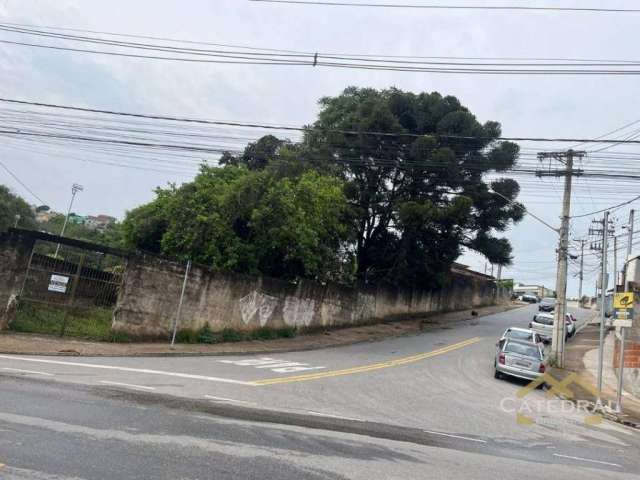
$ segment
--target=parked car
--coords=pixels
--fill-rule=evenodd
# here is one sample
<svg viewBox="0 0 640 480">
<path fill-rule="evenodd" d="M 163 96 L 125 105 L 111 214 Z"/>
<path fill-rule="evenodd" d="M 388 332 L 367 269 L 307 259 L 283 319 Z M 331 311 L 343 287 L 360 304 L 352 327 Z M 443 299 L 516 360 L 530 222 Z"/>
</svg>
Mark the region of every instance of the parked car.
<svg viewBox="0 0 640 480">
<path fill-rule="evenodd" d="M 534 315 L 532 322 L 529 323 L 529 328 L 539 335 L 543 340 L 543 342 L 547 343 L 551 341 L 553 334 L 554 314 L 545 312 Z M 575 326 L 570 315 L 568 313 L 565 317 L 565 340 L 574 335 L 575 333 Z"/>
<path fill-rule="evenodd" d="M 545 297 L 547 298 L 542 298 L 539 305 L 539 311 L 544 312 L 550 312 L 555 310 L 556 299 L 555 298 Z"/>
<path fill-rule="evenodd" d="M 501 349 L 497 351 L 494 366 L 494 377 L 499 379 L 506 375 L 524 379 L 532 380 L 543 374 L 546 370 L 546 366 L 545 359 L 542 347 L 539 343 L 529 342 L 513 339 L 507 339 Z"/>
<path fill-rule="evenodd" d="M 545 343 L 550 342 L 552 337 L 553 330 L 554 318 L 553 314 L 547 313 L 539 313 L 534 316 L 533 320 L 529 324 L 529 328 L 531 329 L 541 337 Z"/>
<path fill-rule="evenodd" d="M 537 303 L 538 301 L 538 297 L 534 295 L 531 295 L 525 294 L 520 296 L 520 300 L 527 303 Z"/>
<path fill-rule="evenodd" d="M 568 337 L 572 337 L 575 335 L 576 331 L 576 320 L 575 318 L 572 314 L 568 313 L 566 315 L 565 322 L 567 334 Z"/>
<path fill-rule="evenodd" d="M 515 327 L 508 327 L 505 331 L 500 338 L 496 344 L 497 349 L 501 349 L 502 348 L 507 339 L 521 340 L 529 342 L 538 343 L 543 343 L 542 339 L 539 334 L 535 333 L 534 330 Z"/>
</svg>

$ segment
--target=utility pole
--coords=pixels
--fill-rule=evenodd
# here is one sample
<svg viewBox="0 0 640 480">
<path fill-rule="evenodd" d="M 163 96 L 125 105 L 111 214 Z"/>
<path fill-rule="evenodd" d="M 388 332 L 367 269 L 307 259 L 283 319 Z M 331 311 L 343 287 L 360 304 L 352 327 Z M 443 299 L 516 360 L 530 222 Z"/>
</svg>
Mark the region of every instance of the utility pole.
<svg viewBox="0 0 640 480">
<path fill-rule="evenodd" d="M 609 214 L 607 210 L 604 214 L 602 233 L 602 259 L 601 292 L 601 302 L 599 343 L 598 360 L 597 377 L 598 399 L 601 399 L 603 375 L 603 353 L 606 313 L 607 270 L 607 250 L 608 236 Z"/>
<path fill-rule="evenodd" d="M 580 261 L 579 284 L 579 296 L 578 294 L 579 305 L 581 304 L 582 298 L 583 281 L 584 275 L 584 247 L 585 241 L 583 238 L 581 241 L 580 239 L 581 249 Z"/>
<path fill-rule="evenodd" d="M 617 290 L 618 283 L 617 258 L 617 238 L 614 234 L 613 239 L 613 287 L 615 293 Z"/>
<path fill-rule="evenodd" d="M 537 176 L 564 176 L 564 189 L 558 253 L 558 262 L 556 284 L 556 304 L 552 337 L 551 357 L 557 367 L 564 368 L 564 354 L 565 332 L 567 274 L 568 268 L 568 248 L 571 192 L 572 186 L 572 177 L 583 172 L 573 170 L 574 158 L 582 158 L 587 152 L 570 150 L 563 152 L 541 152 L 537 155 L 539 160 L 554 159 L 565 165 L 565 170 L 545 171 L 536 171 Z"/>
<path fill-rule="evenodd" d="M 72 195 L 65 220 L 60 234 L 61 238 L 64 235 L 71 211 L 74 200 L 76 195 L 79 191 L 83 191 L 83 186 L 75 183 L 72 186 Z M 61 245 L 58 243 L 55 251 L 54 258 L 58 257 L 59 250 Z"/>
<path fill-rule="evenodd" d="M 629 222 L 627 227 L 628 231 L 628 242 L 627 246 L 626 255 L 623 272 L 624 276 L 624 284 L 623 282 L 624 290 L 622 291 L 629 291 L 627 279 L 627 263 L 632 253 L 633 236 L 634 226 L 634 209 L 630 209 Z"/>
</svg>

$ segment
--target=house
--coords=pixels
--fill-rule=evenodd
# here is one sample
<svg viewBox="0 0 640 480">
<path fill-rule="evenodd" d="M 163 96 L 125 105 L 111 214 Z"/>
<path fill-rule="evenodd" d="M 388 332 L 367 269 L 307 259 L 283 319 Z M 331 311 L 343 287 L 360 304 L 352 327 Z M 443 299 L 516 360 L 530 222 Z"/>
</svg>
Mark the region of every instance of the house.
<svg viewBox="0 0 640 480">
<path fill-rule="evenodd" d="M 513 293 L 518 296 L 523 295 L 531 295 L 536 296 L 539 298 L 551 297 L 555 297 L 555 291 L 548 288 L 542 285 L 528 285 L 521 283 L 516 283 L 513 288 Z"/>
<path fill-rule="evenodd" d="M 96 216 L 87 216 L 85 220 L 85 226 L 92 230 L 96 230 L 101 232 L 107 229 L 111 225 L 116 222 L 116 218 L 106 215 L 101 214 Z"/>
</svg>

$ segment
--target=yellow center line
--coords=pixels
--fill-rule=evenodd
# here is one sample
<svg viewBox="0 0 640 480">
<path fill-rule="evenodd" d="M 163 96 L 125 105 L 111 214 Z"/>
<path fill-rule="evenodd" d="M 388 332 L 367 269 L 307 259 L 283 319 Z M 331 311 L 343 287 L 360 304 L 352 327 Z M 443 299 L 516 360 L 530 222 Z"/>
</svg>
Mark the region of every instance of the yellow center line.
<svg viewBox="0 0 640 480">
<path fill-rule="evenodd" d="M 447 353 L 451 351 L 465 347 L 481 341 L 481 337 L 475 337 L 470 339 L 438 349 L 432 351 L 379 363 L 338 370 L 319 372 L 294 376 L 282 377 L 278 377 L 248 382 L 253 385 L 258 386 L 297 382 L 361 373 L 404 365 Z"/>
</svg>

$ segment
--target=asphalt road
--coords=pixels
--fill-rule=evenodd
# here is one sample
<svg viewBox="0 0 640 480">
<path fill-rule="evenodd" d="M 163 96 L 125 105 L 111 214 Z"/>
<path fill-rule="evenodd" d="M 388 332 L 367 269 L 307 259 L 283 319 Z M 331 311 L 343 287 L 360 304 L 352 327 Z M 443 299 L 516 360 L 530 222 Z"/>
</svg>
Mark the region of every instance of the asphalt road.
<svg viewBox="0 0 640 480">
<path fill-rule="evenodd" d="M 587 426 L 585 413 L 570 409 L 570 403 L 548 398 L 539 389 L 518 400 L 516 394 L 526 383 L 493 379 L 492 365 L 496 339 L 506 326 L 526 326 L 535 311 L 533 306 L 450 326 L 430 329 L 419 335 L 332 349 L 272 356 L 152 358 L 0 357 L 0 463 L 7 464 L 0 472 L 7 478 L 182 478 L 189 479 L 212 478 L 493 478 L 501 476 L 569 478 L 578 474 L 585 478 L 634 478 L 640 470 L 640 432 L 607 421 Z M 536 423 L 525 425 L 516 422 L 515 405 Z"/>
</svg>

